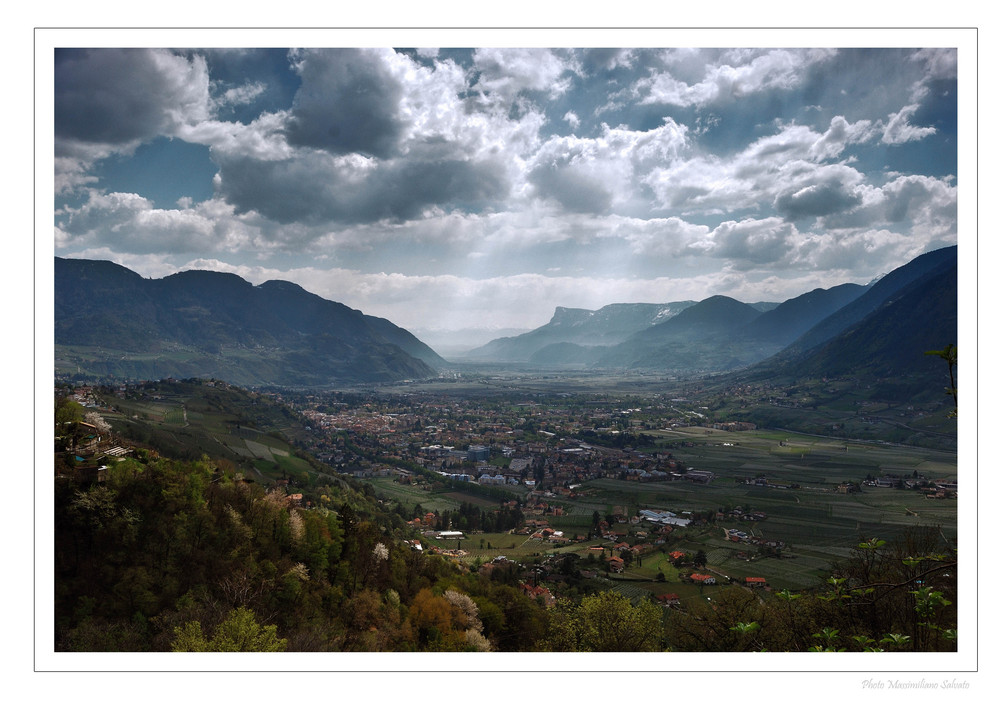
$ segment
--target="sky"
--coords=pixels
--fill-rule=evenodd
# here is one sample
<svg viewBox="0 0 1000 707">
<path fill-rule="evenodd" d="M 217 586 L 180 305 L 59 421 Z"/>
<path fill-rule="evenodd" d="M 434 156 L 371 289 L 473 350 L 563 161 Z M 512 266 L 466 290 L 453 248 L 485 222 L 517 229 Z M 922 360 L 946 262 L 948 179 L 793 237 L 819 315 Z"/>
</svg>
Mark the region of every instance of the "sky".
<svg viewBox="0 0 1000 707">
<path fill-rule="evenodd" d="M 959 420 L 966 463 L 976 459 L 978 287 L 989 302 L 992 280 L 977 281 L 980 258 L 988 268 L 993 240 L 978 240 L 977 188 L 994 177 L 978 167 L 978 150 L 995 154 L 994 131 L 977 131 L 978 111 L 993 114 L 993 91 L 978 92 L 977 65 L 996 66 L 991 16 L 981 3 L 908 2 L 904 16 L 895 5 L 848 0 L 833 7 L 798 2 L 617 5 L 506 2 L 503 6 L 462 3 L 345 5 L 285 3 L 280 12 L 290 25 L 314 24 L 323 31 L 218 31 L 234 23 L 262 28 L 275 21 L 274 8 L 174 1 L 165 15 L 162 6 L 114 1 L 82 4 L 53 1 L 14 12 L 6 28 L 11 106 L 34 101 L 35 111 L 5 111 L 10 164 L 35 163 L 34 181 L 8 176 L 9 205 L 33 204 L 32 216 L 11 230 L 35 235 L 8 263 L 9 309 L 29 319 L 14 333 L 35 335 L 35 391 L 36 459 L 50 454 L 50 380 L 52 292 L 48 256 L 109 259 L 152 278 L 195 267 L 234 272 L 255 283 L 280 278 L 407 327 L 442 351 L 449 342 L 542 325 L 557 306 L 599 307 L 612 302 L 664 302 L 726 294 L 745 301 L 778 300 L 846 281 L 865 282 L 930 249 L 958 242 L 958 212 L 962 222 L 961 326 L 968 415 Z M 774 656 L 738 676 L 771 694 L 796 694 L 817 681 L 856 700 L 886 696 L 862 688 L 863 671 L 818 673 L 805 655 L 786 655 L 776 665 L 806 672 L 774 675 Z M 44 575 L 52 521 L 43 482 L 34 510 L 38 543 L 18 547 Z M 965 613 L 961 654 L 933 657 L 933 670 L 974 670 L 978 616 Z M 46 655 L 45 641 L 36 642 L 36 669 L 62 669 L 78 683 L 80 656 Z M 11 266 L 35 259 L 35 307 L 23 314 L 23 279 Z M 21 613 L 23 634 L 45 631 L 45 614 Z M 961 533 L 975 541 L 975 504 L 963 507 Z M 457 27 L 456 31 L 360 30 L 390 23 L 398 27 Z M 612 21 L 630 30 L 548 30 L 569 23 L 597 28 Z M 287 48 L 333 46 L 381 48 L 323 53 Z M 157 23 L 182 24 L 195 17 L 201 31 L 156 29 Z M 511 656 L 493 656 L 489 665 L 529 669 Z M 565 683 L 539 680 L 531 686 L 540 695 L 555 685 L 564 698 Z M 252 683 L 256 697 L 281 683 L 268 677 Z M 913 656 L 879 667 L 913 672 Z M 975 606 L 974 581 L 961 584 L 967 606 Z M 48 236 L 48 193 L 54 199 L 54 239 Z M 37 688 L 64 689 L 57 672 Z M 712 30 L 719 23 L 776 30 Z M 681 668 L 703 670 L 701 662 L 674 657 Z M 161 689 L 153 699 L 176 702 L 172 689 Z M 892 29 L 916 17 L 925 29 Z M 53 52 L 53 47 L 103 47 L 92 51 Z M 34 604 L 46 605 L 44 576 Z M 958 173 L 963 178 L 963 201 L 957 204 Z M 371 669 L 344 656 L 339 664 Z M 509 26 L 514 31 L 460 29 Z M 588 682 L 589 692 L 614 688 Z"/>
<path fill-rule="evenodd" d="M 368 46 L 364 48 L 54 49 L 54 239 L 56 256 L 111 260 L 151 278 L 195 268 L 235 273 L 256 284 L 277 278 L 405 327 L 438 349 L 483 343 L 494 336 L 544 325 L 558 306 L 595 309 L 611 303 L 698 300 L 720 293 L 747 302 L 782 301 L 819 287 L 868 282 L 923 253 L 958 242 L 958 52 L 950 45 L 863 49 L 826 44 L 815 48 L 739 45 L 745 48 L 645 47 L 622 43 L 601 48 L 514 45 Z"/>
</svg>

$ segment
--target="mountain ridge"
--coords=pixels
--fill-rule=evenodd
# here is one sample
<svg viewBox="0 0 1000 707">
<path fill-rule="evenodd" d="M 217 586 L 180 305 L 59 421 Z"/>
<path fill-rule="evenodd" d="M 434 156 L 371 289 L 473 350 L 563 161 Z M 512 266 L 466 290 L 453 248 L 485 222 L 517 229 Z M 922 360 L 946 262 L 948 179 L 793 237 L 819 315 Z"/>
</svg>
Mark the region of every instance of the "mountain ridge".
<svg viewBox="0 0 1000 707">
<path fill-rule="evenodd" d="M 201 270 L 182 271 L 159 279 L 148 279 L 108 261 L 55 258 L 55 338 L 58 370 L 71 375 L 74 368 L 86 369 L 95 375 L 143 379 L 152 378 L 210 376 L 241 385 L 317 385 L 385 381 L 433 376 L 446 362 L 416 337 L 385 319 L 374 317 L 309 292 L 292 282 L 271 281 L 255 286 L 235 274 Z M 118 356 L 97 360 L 105 350 L 115 351 Z M 83 349 L 97 349 L 88 358 Z"/>
<path fill-rule="evenodd" d="M 658 322 L 652 309 L 667 305 L 633 304 L 609 304 L 597 311 L 557 306 L 550 323 L 515 337 L 496 339 L 476 350 L 471 358 L 498 361 L 519 361 L 548 368 L 585 368 L 596 371 L 635 370 L 687 375 L 715 374 L 750 367 L 769 361 L 772 367 L 791 361 L 848 330 L 930 274 L 942 272 L 957 263 L 957 245 L 924 253 L 902 266 L 870 280 L 867 284 L 844 283 L 827 289 L 819 288 L 777 304 L 760 302 L 749 304 L 718 294 L 696 303 L 682 302 L 671 315 Z M 602 338 L 594 335 L 597 323 L 606 326 L 616 312 L 636 311 L 646 307 L 641 327 L 633 318 L 628 336 L 607 334 Z M 928 341 L 927 348 L 946 345 Z M 914 319 L 912 326 L 920 326 L 920 319 Z"/>
<path fill-rule="evenodd" d="M 788 353 L 800 353 L 821 344 L 874 311 L 891 296 L 931 271 L 957 263 L 957 246 L 950 246 L 925 253 L 871 282 L 865 292 L 856 299 L 819 322 L 795 341 L 790 344 Z"/>
<path fill-rule="evenodd" d="M 881 387 L 905 389 L 905 394 L 910 396 L 928 390 L 935 396 L 938 392 L 930 382 L 938 377 L 945 384 L 945 372 L 936 358 L 925 353 L 957 342 L 957 293 L 958 271 L 957 260 L 941 262 L 927 271 L 917 267 L 918 276 L 901 278 L 897 281 L 906 283 L 883 299 L 877 307 L 833 336 L 812 347 L 791 346 L 774 356 L 746 370 L 748 377 L 756 379 L 771 377 L 796 378 L 849 376 L 864 376 L 882 380 Z"/>
<path fill-rule="evenodd" d="M 609 346 L 619 343 L 640 330 L 671 318 L 695 303 L 691 301 L 678 301 L 660 304 L 650 303 L 613 303 L 596 310 L 557 306 L 550 321 L 543 326 L 517 336 L 497 338 L 466 353 L 466 358 L 495 361 L 530 361 L 535 354 L 552 344 L 573 344 L 583 347 Z"/>
</svg>

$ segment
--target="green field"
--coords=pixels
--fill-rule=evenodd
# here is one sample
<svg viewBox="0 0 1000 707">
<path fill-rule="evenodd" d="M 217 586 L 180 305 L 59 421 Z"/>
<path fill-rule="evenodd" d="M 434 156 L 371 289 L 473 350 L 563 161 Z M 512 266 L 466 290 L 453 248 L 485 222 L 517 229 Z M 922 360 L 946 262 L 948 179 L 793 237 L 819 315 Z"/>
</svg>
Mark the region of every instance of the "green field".
<svg viewBox="0 0 1000 707">
<path fill-rule="evenodd" d="M 621 507 L 634 517 L 641 508 L 718 515 L 706 524 L 674 529 L 667 542 L 620 577 L 608 579 L 632 591 L 706 595 L 715 589 L 680 583 L 664 552 L 676 549 L 706 552 L 709 568 L 724 577 L 764 576 L 773 588 L 802 588 L 819 583 L 831 564 L 848 556 L 861 538 L 891 539 L 913 525 L 936 527 L 949 544 L 955 541 L 959 504 L 953 499 L 929 499 L 917 491 L 864 486 L 861 493 L 838 493 L 838 484 L 891 475 L 958 481 L 957 455 L 953 452 L 869 442 L 848 441 L 775 430 L 731 432 L 699 427 L 648 430 L 644 451 L 671 454 L 687 468 L 713 472 L 717 477 L 706 485 L 680 481 L 641 483 L 606 477 L 583 482 L 574 498 L 559 496 L 547 500 L 563 508 L 563 515 L 545 516 L 546 522 L 569 537 L 591 533 L 594 512 L 603 517 Z M 314 475 L 317 469 L 293 451 L 289 441 L 303 430 L 283 413 L 257 402 L 234 409 L 223 404 L 227 390 L 184 385 L 156 390 L 142 398 L 117 400 L 116 425 L 133 425 L 167 451 L 235 460 L 263 480 L 281 478 L 303 479 Z M 418 504 L 426 511 L 456 511 L 465 503 L 493 509 L 500 502 L 496 496 L 469 483 L 458 488 L 426 480 L 411 484 L 399 484 L 394 477 L 364 479 L 379 497 L 411 509 Z M 469 535 L 461 544 L 469 562 L 504 554 L 516 559 L 568 551 L 587 558 L 589 546 L 600 540 L 559 546 L 517 534 Z M 759 538 L 784 542 L 779 558 L 757 546 L 728 541 L 725 529 L 738 529 Z M 720 514 L 736 507 L 764 513 L 767 519 L 754 522 L 731 519 Z M 619 532 L 652 530 L 651 526 L 620 524 Z M 456 385 L 486 388 L 503 384 L 481 380 Z M 771 487 L 745 483 L 762 475 Z M 528 489 L 516 487 L 509 492 L 524 498 Z M 665 573 L 667 582 L 654 581 L 659 570 Z M 440 545 L 457 549 L 458 541 L 446 541 Z M 553 384 L 539 379 L 540 387 Z"/>
<path fill-rule="evenodd" d="M 366 479 L 371 484 L 380 497 L 393 501 L 397 501 L 408 507 L 420 504 L 427 511 L 434 511 L 455 510 L 459 509 L 462 501 L 442 491 L 433 491 L 423 485 L 413 484 L 400 484 L 390 477 Z M 496 505 L 495 501 L 490 505 Z"/>
<path fill-rule="evenodd" d="M 234 396 L 224 388 L 214 389 L 203 386 L 177 383 L 153 388 L 145 398 L 115 398 L 114 405 L 116 413 L 104 415 L 113 424 L 137 441 L 151 443 L 169 455 L 181 458 L 196 458 L 202 455 L 231 460 L 262 481 L 269 479 L 284 478 L 304 480 L 304 475 L 316 472 L 308 461 L 293 454 L 292 447 L 282 436 L 297 428 L 282 417 L 272 416 L 269 409 L 263 407 L 257 419 L 239 418 L 225 403 Z"/>
<path fill-rule="evenodd" d="M 943 536 L 953 542 L 957 532 L 957 500 L 928 499 L 918 491 L 868 487 L 858 494 L 837 493 L 837 484 L 891 473 L 909 477 L 915 471 L 929 478 L 957 479 L 957 464 L 954 453 L 876 444 L 849 443 L 789 433 L 759 432 L 730 433 L 699 428 L 659 433 L 664 440 L 693 442 L 695 446 L 677 446 L 672 452 L 690 468 L 715 472 L 717 479 L 705 485 L 685 481 L 642 483 L 608 478 L 587 481 L 581 489 L 586 494 L 573 500 L 559 500 L 568 512 L 566 529 L 588 525 L 594 509 L 602 513 L 616 506 L 623 506 L 634 516 L 642 508 L 698 512 L 718 511 L 739 506 L 768 514 L 765 520 L 753 523 L 721 518 L 710 524 L 677 529 L 671 535 L 667 549 L 705 550 L 711 569 L 730 577 L 764 576 L 773 588 L 800 588 L 816 584 L 832 562 L 845 558 L 863 537 L 893 538 L 912 525 L 939 527 Z M 728 542 L 724 531 L 730 527 L 785 544 L 780 558 L 763 556 L 748 544 Z M 658 561 L 644 562 L 641 569 L 634 566 L 626 573 L 636 580 L 655 577 Z M 771 488 L 744 484 L 743 480 L 763 473 L 769 481 L 798 488 Z M 665 585 L 653 582 L 648 591 L 677 593 L 678 584 L 668 581 Z M 753 557 L 752 561 L 736 558 L 741 551 Z M 553 526 L 564 529 L 563 520 Z M 697 588 L 699 595 L 711 589 Z"/>
</svg>

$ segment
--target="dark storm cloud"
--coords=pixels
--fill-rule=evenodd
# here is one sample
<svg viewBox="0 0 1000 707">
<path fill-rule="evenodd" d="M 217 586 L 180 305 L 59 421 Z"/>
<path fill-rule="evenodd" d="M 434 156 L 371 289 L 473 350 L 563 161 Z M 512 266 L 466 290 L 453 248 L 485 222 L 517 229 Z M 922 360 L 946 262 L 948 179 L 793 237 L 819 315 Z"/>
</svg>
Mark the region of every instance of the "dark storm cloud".
<svg viewBox="0 0 1000 707">
<path fill-rule="evenodd" d="M 478 162 L 447 160 L 418 162 L 390 161 L 374 165 L 338 160 L 319 153 L 312 153 L 285 160 L 261 162 L 246 158 L 226 158 L 221 161 L 219 187 L 222 195 L 241 212 L 255 211 L 281 224 L 301 223 L 314 224 L 325 222 L 352 224 L 383 220 L 397 221 L 415 218 L 431 207 L 478 210 L 506 197 L 510 186 L 502 165 L 496 162 Z"/>
<path fill-rule="evenodd" d="M 138 49 L 57 50 L 55 58 L 55 133 L 57 139 L 68 139 L 91 143 L 123 144 L 172 132 L 175 126 L 189 118 L 204 120 L 207 95 L 207 72 L 203 58 L 194 58 L 191 62 L 165 51 Z"/>
<path fill-rule="evenodd" d="M 399 116 L 400 102 L 403 96 L 403 87 L 380 59 L 379 53 L 347 49 L 304 52 L 295 66 L 302 80 L 287 126 L 289 144 L 326 150 L 334 154 L 361 153 L 383 158 L 395 154 L 407 123 Z"/>
<path fill-rule="evenodd" d="M 837 180 L 832 180 L 794 188 L 778 195 L 775 201 L 775 208 L 784 216 L 793 221 L 848 211 L 861 203 L 860 197 Z"/>
<path fill-rule="evenodd" d="M 421 162 L 407 162 L 400 165 L 398 169 L 387 170 L 376 183 L 377 191 L 376 199 L 386 205 L 382 209 L 385 218 L 408 218 L 418 214 L 429 206 L 457 207 L 464 211 L 477 211 L 503 201 L 507 196 L 510 186 L 502 165 L 496 161 L 473 162 L 453 160 Z"/>
</svg>

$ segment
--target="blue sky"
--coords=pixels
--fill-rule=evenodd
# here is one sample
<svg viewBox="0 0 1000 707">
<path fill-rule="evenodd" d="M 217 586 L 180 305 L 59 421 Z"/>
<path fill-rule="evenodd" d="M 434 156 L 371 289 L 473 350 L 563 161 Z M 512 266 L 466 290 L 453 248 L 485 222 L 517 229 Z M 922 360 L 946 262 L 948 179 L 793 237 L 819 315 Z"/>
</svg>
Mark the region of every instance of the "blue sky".
<svg viewBox="0 0 1000 707">
<path fill-rule="evenodd" d="M 953 48 L 753 48 L 744 48 L 535 48 L 399 49 L 122 49 L 56 50 L 54 68 L 55 254 L 112 260 L 153 278 L 194 267 L 234 272 L 255 283 L 281 278 L 371 314 L 387 317 L 437 346 L 545 324 L 556 306 L 595 308 L 615 302 L 666 302 L 724 294 L 746 301 L 780 301 L 819 287 L 869 280 L 927 251 L 958 242 L 958 51 Z"/>
</svg>

